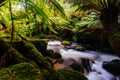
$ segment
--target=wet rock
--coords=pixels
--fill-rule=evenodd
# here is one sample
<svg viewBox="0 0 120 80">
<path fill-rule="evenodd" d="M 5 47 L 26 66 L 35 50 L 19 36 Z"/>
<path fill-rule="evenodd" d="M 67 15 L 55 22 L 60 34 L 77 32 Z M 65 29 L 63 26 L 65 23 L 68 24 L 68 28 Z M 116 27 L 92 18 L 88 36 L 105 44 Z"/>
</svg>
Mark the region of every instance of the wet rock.
<svg viewBox="0 0 120 80">
<path fill-rule="evenodd" d="M 87 73 L 89 73 L 91 71 L 91 67 L 90 60 L 87 58 L 81 58 L 82 63 L 80 64 L 83 66 Z"/>
<path fill-rule="evenodd" d="M 61 57 L 63 56 L 59 53 L 54 53 L 52 57 L 52 58 L 57 59 L 63 58 Z"/>
<path fill-rule="evenodd" d="M 119 59 L 115 59 L 109 62 L 103 62 L 102 66 L 103 66 L 104 69 L 116 76 L 116 75 L 120 75 L 120 60 Z"/>
<path fill-rule="evenodd" d="M 54 53 L 54 50 L 50 49 L 46 51 L 48 52 L 47 53 L 50 58 Z"/>
<path fill-rule="evenodd" d="M 85 47 L 81 46 L 76 46 L 75 49 L 76 50 L 85 52 L 86 48 L 85 50 Z"/>
</svg>

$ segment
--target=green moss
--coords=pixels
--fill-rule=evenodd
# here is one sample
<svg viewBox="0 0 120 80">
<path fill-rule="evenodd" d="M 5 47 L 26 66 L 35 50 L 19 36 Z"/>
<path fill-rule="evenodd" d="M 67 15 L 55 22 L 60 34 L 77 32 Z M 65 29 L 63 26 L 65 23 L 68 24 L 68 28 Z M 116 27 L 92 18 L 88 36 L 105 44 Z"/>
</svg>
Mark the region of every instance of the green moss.
<svg viewBox="0 0 120 80">
<path fill-rule="evenodd" d="M 54 53 L 51 57 L 55 59 L 59 59 L 63 57 L 62 56 L 60 53 Z"/>
<path fill-rule="evenodd" d="M 47 54 L 50 58 L 54 53 L 55 52 L 51 49 L 48 49 L 50 50 L 47 50 Z"/>
<path fill-rule="evenodd" d="M 48 61 L 51 65 L 52 67 L 53 65 L 53 63 L 51 57 L 44 57 L 45 61 Z"/>
<path fill-rule="evenodd" d="M 83 74 L 77 71 L 71 70 L 66 70 L 68 69 L 64 70 L 66 69 L 62 70 L 58 70 L 59 76 L 59 80 L 88 80 Z"/>
<path fill-rule="evenodd" d="M 26 62 L 27 61 L 25 57 L 15 49 L 11 47 L 11 50 L 10 55 L 11 53 L 10 61 L 10 65 L 19 63 L 24 62 Z"/>
<path fill-rule="evenodd" d="M 25 52 L 21 53 L 27 58 L 36 62 L 39 66 L 39 67 L 43 67 L 44 63 L 43 59 L 44 61 L 44 59 L 41 53 L 36 49 L 34 45 L 29 42 L 25 42 L 24 40 L 23 45 L 23 49 L 24 47 L 23 51 Z"/>
<path fill-rule="evenodd" d="M 43 78 L 45 79 L 43 80 L 59 80 L 59 78 L 58 74 L 55 70 L 51 69 L 47 70 L 49 69 L 45 69 L 41 70 Z"/>
<path fill-rule="evenodd" d="M 84 73 L 84 68 L 79 64 L 75 62 L 76 63 L 73 63 L 69 66 L 71 67 L 75 70 L 80 72 L 83 73 Z"/>
<path fill-rule="evenodd" d="M 64 45 L 70 46 L 71 44 L 71 42 L 69 41 L 62 41 L 61 43 Z"/>
<path fill-rule="evenodd" d="M 21 41 L 21 42 L 14 43 L 14 47 L 26 58 L 29 60 L 33 61 L 41 68 L 46 68 L 50 67 L 50 66 L 49 62 L 45 61 L 43 56 L 41 52 L 38 51 L 34 45 L 30 42 L 25 41 Z"/>
<path fill-rule="evenodd" d="M 41 74 L 40 70 L 35 68 L 32 64 L 26 63 L 22 63 L 18 64 L 11 66 L 7 68 L 5 68 L 1 70 L 0 71 L 0 80 L 43 80 Z"/>
<path fill-rule="evenodd" d="M 38 40 L 34 40 L 30 41 L 32 42 L 32 45 L 33 43 L 35 47 L 36 47 L 38 51 L 42 53 L 43 56 L 46 56 L 47 54 L 47 45 L 46 41 L 40 39 Z"/>
</svg>

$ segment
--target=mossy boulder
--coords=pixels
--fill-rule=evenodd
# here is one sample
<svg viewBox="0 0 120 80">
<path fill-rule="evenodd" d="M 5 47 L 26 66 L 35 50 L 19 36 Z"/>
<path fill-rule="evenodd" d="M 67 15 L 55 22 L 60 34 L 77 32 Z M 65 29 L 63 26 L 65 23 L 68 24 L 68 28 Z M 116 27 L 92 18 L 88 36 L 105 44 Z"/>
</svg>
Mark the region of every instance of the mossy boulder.
<svg viewBox="0 0 120 80">
<path fill-rule="evenodd" d="M 21 41 L 19 42 L 15 42 L 13 46 L 14 46 L 14 48 L 22 54 L 26 59 L 36 62 L 37 65 L 42 68 L 42 67 L 46 67 L 44 65 L 45 60 L 44 62 L 44 58 L 41 52 L 39 52 L 35 46 L 30 42 L 25 41 Z M 46 63 L 47 67 L 49 64 L 47 65 Z"/>
<path fill-rule="evenodd" d="M 42 75 L 44 79 L 45 80 L 59 80 L 59 76 L 57 72 L 56 71 L 52 69 L 48 70 L 49 69 L 42 69 L 44 70 L 40 70 L 42 71 Z"/>
<path fill-rule="evenodd" d="M 82 73 L 84 73 L 84 68 L 78 63 L 75 62 L 71 64 L 70 67 L 74 70 L 78 71 Z"/>
<path fill-rule="evenodd" d="M 51 58 L 58 59 L 62 58 L 62 55 L 59 53 L 54 53 L 51 57 Z"/>
<path fill-rule="evenodd" d="M 11 54 L 10 57 L 9 62 L 11 63 L 9 65 L 17 64 L 22 62 L 26 62 L 27 60 L 22 54 L 12 47 L 11 46 L 11 51 L 8 53 Z"/>
<path fill-rule="evenodd" d="M 68 41 L 65 40 L 61 42 L 61 44 L 69 46 L 72 44 L 70 43 L 72 42 Z"/>
<path fill-rule="evenodd" d="M 88 80 L 83 74 L 77 71 L 64 69 L 62 70 L 58 70 L 59 76 L 59 80 Z"/>
<path fill-rule="evenodd" d="M 34 65 L 33 65 L 29 63 L 21 63 L 19 64 L 13 65 L 7 68 L 4 68 L 0 70 L 0 80 L 43 80 L 41 74 L 40 70 L 35 68 Z"/>
<path fill-rule="evenodd" d="M 37 40 L 31 40 L 30 42 L 36 47 L 39 52 L 41 52 L 43 56 L 47 56 L 48 55 L 47 52 L 47 42 L 43 40 L 39 39 Z"/>
</svg>

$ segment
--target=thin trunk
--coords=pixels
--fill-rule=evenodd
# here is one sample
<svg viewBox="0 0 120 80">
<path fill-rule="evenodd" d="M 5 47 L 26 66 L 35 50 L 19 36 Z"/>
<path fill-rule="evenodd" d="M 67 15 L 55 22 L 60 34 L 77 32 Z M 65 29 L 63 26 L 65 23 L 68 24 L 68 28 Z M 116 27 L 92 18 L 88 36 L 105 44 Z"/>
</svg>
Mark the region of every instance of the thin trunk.
<svg viewBox="0 0 120 80">
<path fill-rule="evenodd" d="M 9 0 L 9 8 L 11 17 L 12 23 L 12 27 L 11 40 L 11 44 L 14 37 L 14 22 L 12 12 L 11 1 Z"/>
</svg>

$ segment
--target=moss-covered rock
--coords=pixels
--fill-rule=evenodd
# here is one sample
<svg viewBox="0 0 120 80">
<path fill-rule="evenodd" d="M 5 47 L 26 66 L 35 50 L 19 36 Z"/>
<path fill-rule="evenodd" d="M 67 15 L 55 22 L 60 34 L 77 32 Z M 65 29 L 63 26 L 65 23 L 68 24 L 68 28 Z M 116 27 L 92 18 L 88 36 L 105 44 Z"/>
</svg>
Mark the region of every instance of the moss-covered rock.
<svg viewBox="0 0 120 80">
<path fill-rule="evenodd" d="M 22 42 L 18 42 L 14 43 L 14 48 L 15 48 L 26 58 L 30 60 L 32 60 L 36 62 L 39 66 L 41 66 L 43 61 L 43 56 L 42 55 L 36 48 L 32 43 L 25 41 L 20 41 Z"/>
<path fill-rule="evenodd" d="M 43 40 L 39 39 L 40 40 L 32 40 L 31 43 L 35 45 L 34 46 L 38 49 L 37 50 L 42 53 L 43 56 L 47 56 L 48 55 L 47 52 L 47 42 Z"/>
<path fill-rule="evenodd" d="M 55 52 L 51 49 L 50 49 L 46 51 L 48 52 L 47 53 L 50 58 Z"/>
<path fill-rule="evenodd" d="M 61 42 L 61 44 L 69 46 L 72 44 L 70 43 L 72 42 L 68 41 L 65 40 Z"/>
<path fill-rule="evenodd" d="M 63 57 L 62 56 L 60 53 L 54 53 L 51 57 L 55 59 L 59 59 Z"/>
<path fill-rule="evenodd" d="M 86 50 L 85 47 L 81 46 L 77 46 L 76 45 L 75 50 L 82 51 L 84 52 Z"/>
<path fill-rule="evenodd" d="M 78 71 L 82 73 L 84 73 L 84 68 L 78 63 L 75 62 L 71 64 L 70 67 L 74 70 Z"/>
<path fill-rule="evenodd" d="M 11 54 L 9 62 L 11 63 L 9 65 L 17 64 L 22 62 L 26 62 L 27 60 L 24 56 L 15 49 L 12 47 L 11 48 L 11 49 L 9 53 Z"/>
<path fill-rule="evenodd" d="M 62 70 L 58 70 L 59 76 L 59 80 L 88 80 L 83 74 L 77 71 L 71 70 L 66 70 L 68 69 L 64 70 L 66 69 Z"/>
<path fill-rule="evenodd" d="M 47 69 L 52 66 L 50 64 L 50 63 L 44 59 L 44 58 L 41 52 L 39 52 L 35 46 L 30 42 L 25 41 L 22 41 L 14 43 L 13 47 L 14 45 L 14 49 L 15 48 L 26 58 L 28 59 L 26 60 L 30 60 L 35 62 L 39 67 L 39 68 L 43 68 Z"/>
<path fill-rule="evenodd" d="M 42 71 L 42 75 L 44 78 L 44 80 L 59 80 L 59 78 L 58 73 L 54 70 L 52 68 L 50 72 L 48 69 L 43 69 Z"/>
<path fill-rule="evenodd" d="M 11 66 L 7 68 L 5 68 L 1 70 L 0 71 L 0 80 L 43 80 L 41 74 L 40 70 L 35 68 L 32 64 L 26 63 L 22 63 L 18 64 Z"/>
</svg>

